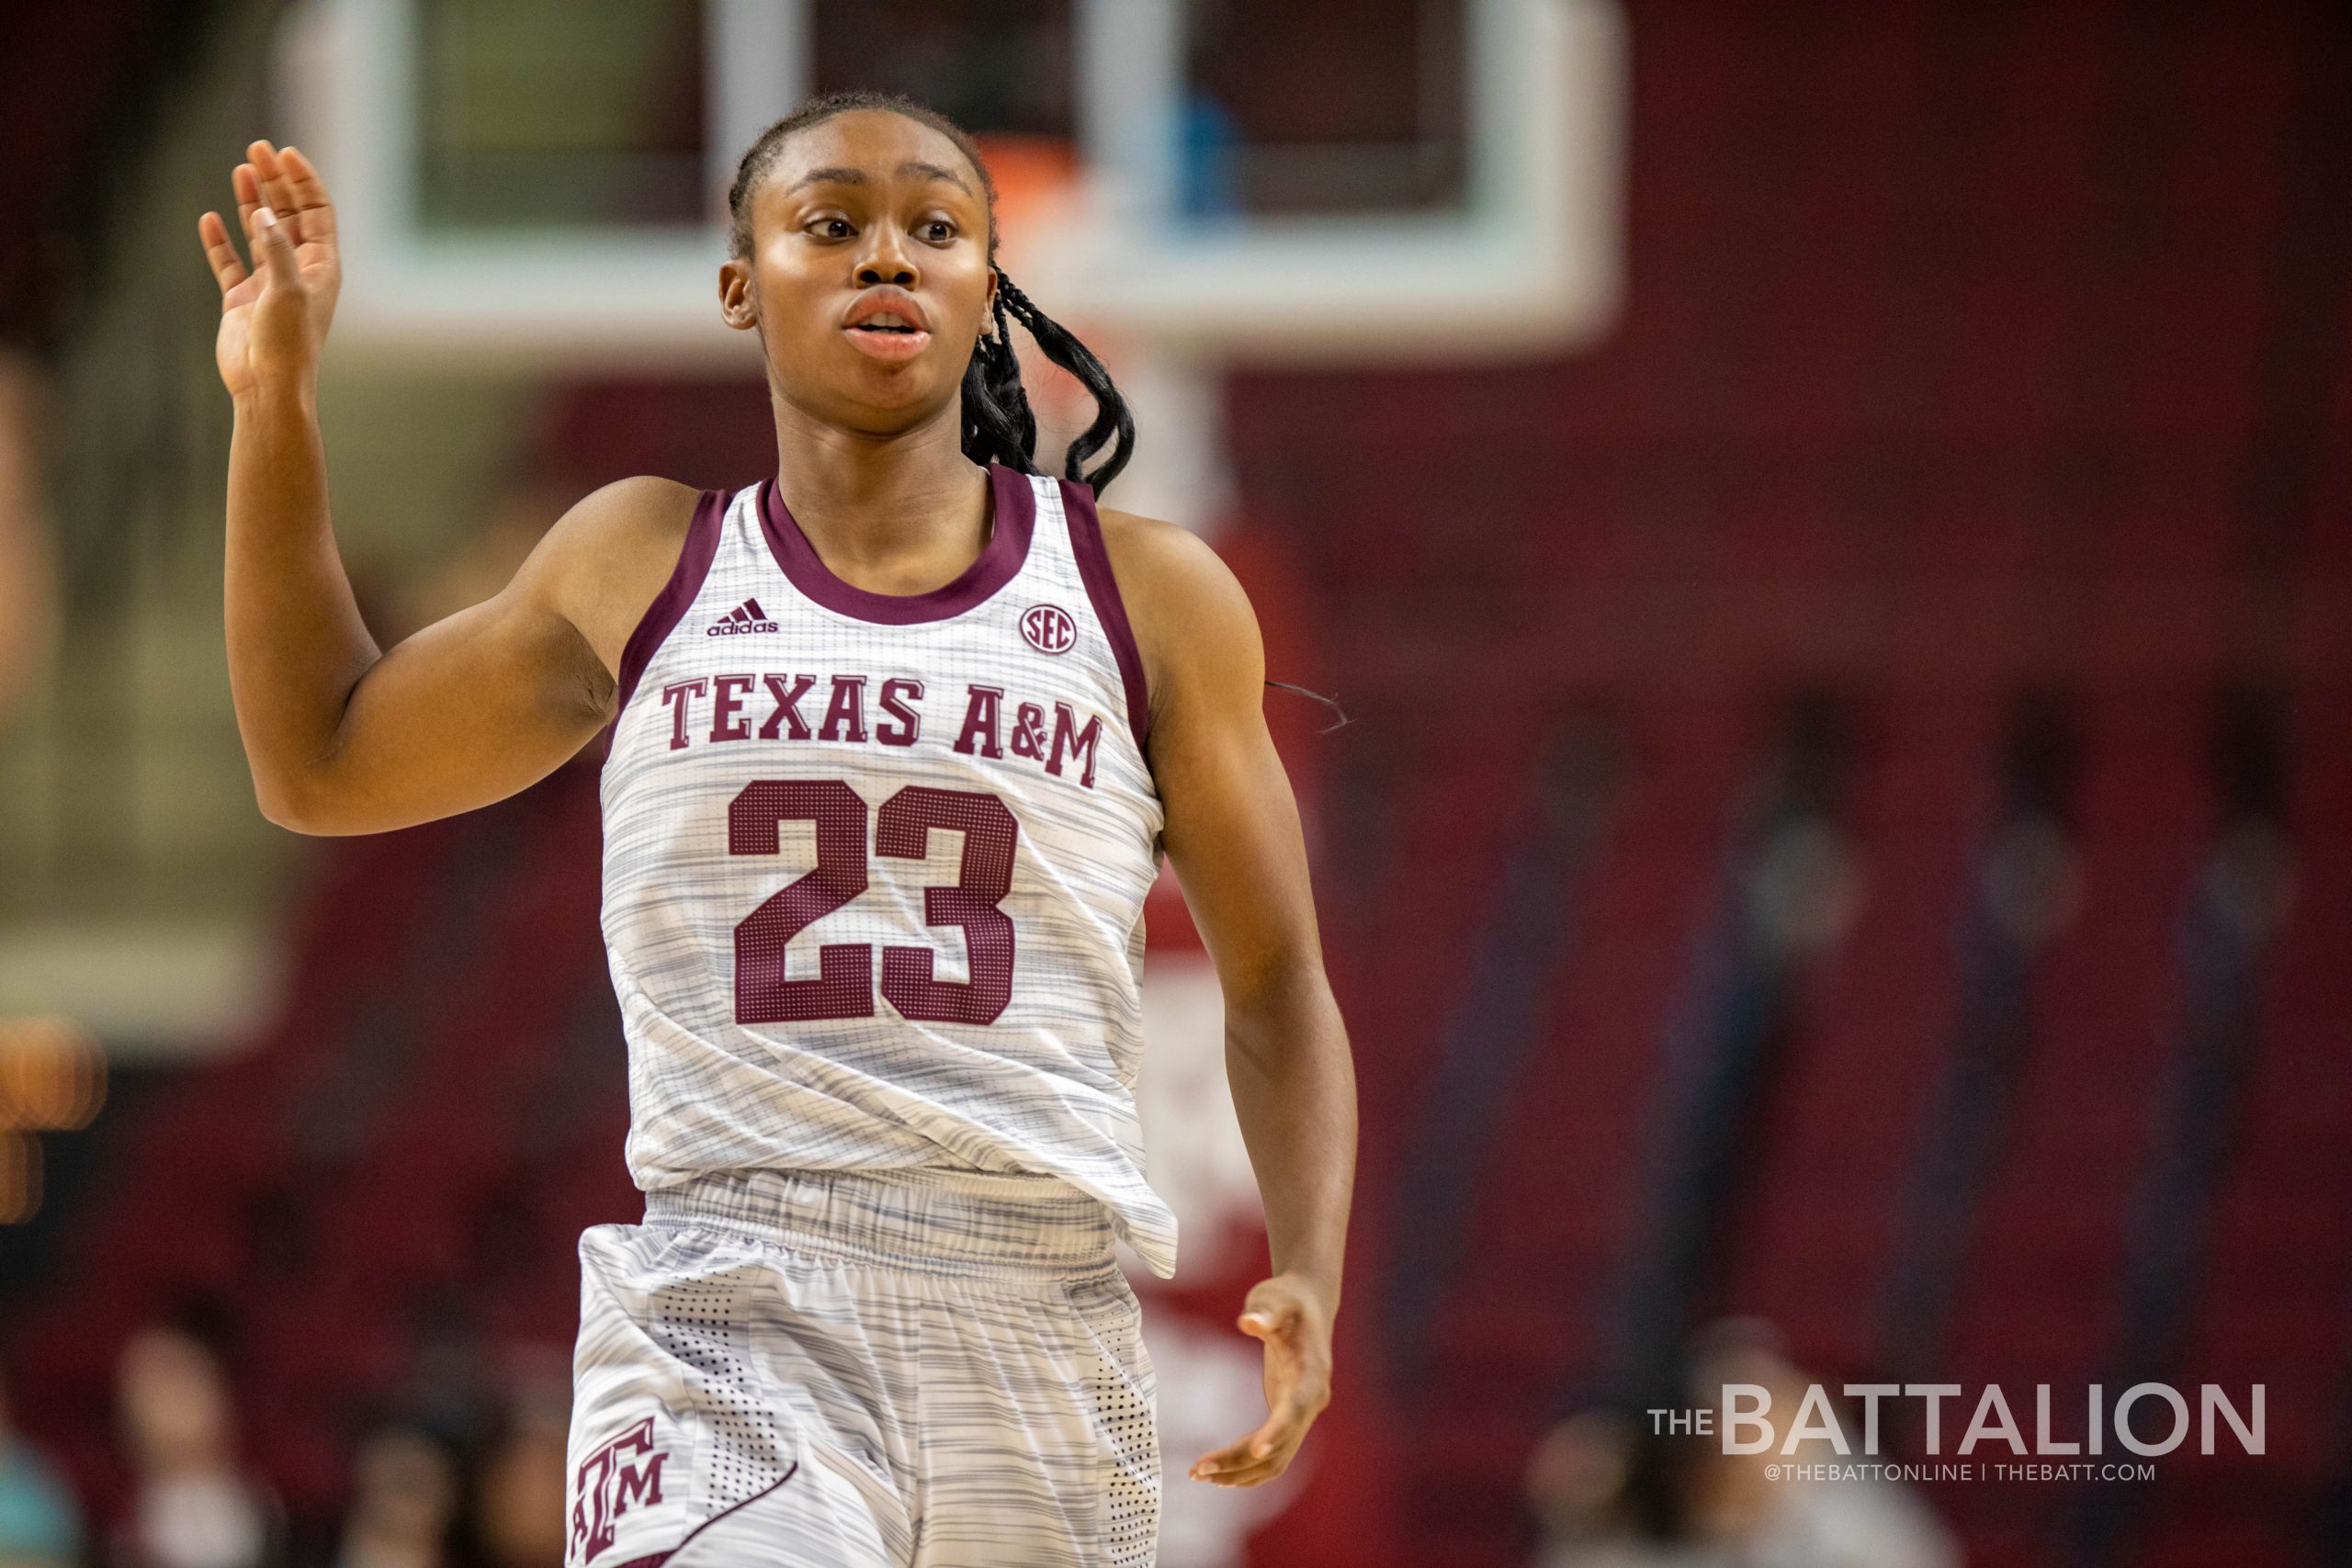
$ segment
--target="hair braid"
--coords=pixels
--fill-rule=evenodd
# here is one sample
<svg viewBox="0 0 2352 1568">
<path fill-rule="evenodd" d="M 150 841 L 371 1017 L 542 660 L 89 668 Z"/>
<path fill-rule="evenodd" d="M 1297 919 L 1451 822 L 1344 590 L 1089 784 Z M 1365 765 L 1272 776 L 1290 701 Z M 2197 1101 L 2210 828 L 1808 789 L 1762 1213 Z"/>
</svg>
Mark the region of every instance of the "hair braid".
<svg viewBox="0 0 2352 1568">
<path fill-rule="evenodd" d="M 1049 360 L 1077 378 L 1094 400 L 1097 414 L 1089 427 L 1070 443 L 1065 465 L 1067 477 L 1090 484 L 1099 493 L 1126 466 L 1136 438 L 1133 416 L 1099 357 L 1076 336 L 1047 316 L 1000 270 L 998 276 L 1000 303 L 1027 330 Z M 1115 437 L 1119 445 L 1091 474 L 1082 471 L 1083 466 Z"/>
<path fill-rule="evenodd" d="M 1013 351 L 1004 306 L 1001 296 L 994 306 L 994 332 L 978 342 L 963 380 L 963 449 L 975 462 L 1000 462 L 1023 473 L 1035 472 L 1035 421 L 1022 383 L 1017 357 Z"/>
</svg>

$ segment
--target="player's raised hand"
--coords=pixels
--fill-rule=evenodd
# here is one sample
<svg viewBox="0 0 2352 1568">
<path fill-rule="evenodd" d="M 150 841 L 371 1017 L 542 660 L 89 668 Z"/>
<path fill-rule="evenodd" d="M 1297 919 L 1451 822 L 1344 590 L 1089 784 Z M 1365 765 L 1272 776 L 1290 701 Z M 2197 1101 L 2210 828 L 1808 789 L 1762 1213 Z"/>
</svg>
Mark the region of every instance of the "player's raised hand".
<svg viewBox="0 0 2352 1568">
<path fill-rule="evenodd" d="M 215 347 L 219 369 L 232 397 L 266 386 L 301 386 L 315 368 L 341 287 L 341 265 L 334 210 L 315 167 L 297 150 L 255 141 L 232 175 L 238 214 L 253 265 L 244 265 L 220 214 L 209 211 L 199 220 L 199 237 L 222 295 L 222 319 Z"/>
<path fill-rule="evenodd" d="M 1238 1327 L 1264 1344 L 1263 1386 L 1270 1416 L 1257 1430 L 1238 1442 L 1196 1461 L 1190 1472 L 1192 1478 L 1227 1486 L 1256 1486 L 1282 1475 L 1295 1457 L 1315 1418 L 1330 1402 L 1331 1359 L 1331 1316 L 1314 1287 L 1298 1275 L 1283 1274 L 1261 1282 L 1250 1292 Z"/>
</svg>

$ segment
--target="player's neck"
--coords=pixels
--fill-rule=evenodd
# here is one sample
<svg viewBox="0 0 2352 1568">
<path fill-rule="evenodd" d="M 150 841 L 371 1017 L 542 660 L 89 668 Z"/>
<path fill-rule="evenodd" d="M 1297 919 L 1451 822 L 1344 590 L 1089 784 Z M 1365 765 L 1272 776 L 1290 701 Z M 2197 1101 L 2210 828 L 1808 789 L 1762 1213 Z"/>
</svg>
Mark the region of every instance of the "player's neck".
<svg viewBox="0 0 2352 1568">
<path fill-rule="evenodd" d="M 959 571 L 980 548 L 989 522 L 986 475 L 961 452 L 959 410 L 952 403 L 939 417 L 893 437 L 870 437 L 819 423 L 780 401 L 776 411 L 779 494 L 820 556 L 836 574 L 891 576 L 942 557 Z"/>
</svg>

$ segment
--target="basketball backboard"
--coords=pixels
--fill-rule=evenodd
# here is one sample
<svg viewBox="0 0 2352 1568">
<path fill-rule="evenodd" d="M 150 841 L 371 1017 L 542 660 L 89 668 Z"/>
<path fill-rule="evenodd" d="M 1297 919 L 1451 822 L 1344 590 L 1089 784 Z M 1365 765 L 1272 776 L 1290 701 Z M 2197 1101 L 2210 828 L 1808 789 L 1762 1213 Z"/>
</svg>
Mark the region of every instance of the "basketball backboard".
<svg viewBox="0 0 2352 1568">
<path fill-rule="evenodd" d="M 1461 0 L 1422 6 L 1430 38 L 1410 40 L 1419 93 L 1436 107 L 1440 197 L 1383 208 L 1377 196 L 1347 210 L 1265 210 L 1244 201 L 1203 200 L 1204 125 L 1217 107 L 1199 79 L 1211 6 L 1201 0 L 1066 0 L 1055 55 L 1067 73 L 1069 188 L 1029 207 L 1006 237 L 1031 290 L 1068 321 L 1201 364 L 1475 361 L 1552 355 L 1592 340 L 1611 321 L 1622 288 L 1626 39 L 1616 0 Z M 478 112 L 451 86 L 450 38 L 481 15 L 443 0 L 326 0 L 290 13 L 284 46 L 292 138 L 319 160 L 337 197 L 351 283 L 336 328 L 342 354 L 458 365 L 578 371 L 712 368 L 750 364 L 751 345 L 718 324 L 713 303 L 726 187 L 736 158 L 763 126 L 819 87 L 824 30 L 847 11 L 831 0 L 707 0 L 699 6 L 615 10 L 616 27 L 637 27 L 655 12 L 698 30 L 690 92 L 701 113 L 666 152 L 637 155 L 635 181 L 673 193 L 623 222 L 608 214 L 513 223 L 445 201 L 435 182 L 450 125 Z M 561 61 L 560 36 L 594 28 L 595 6 L 564 7 L 532 43 L 532 62 Z M 1300 186 L 1351 153 L 1323 144 Z M 1498 279 L 1509 290 L 1464 286 L 1464 279 Z M 698 181 L 699 207 L 675 194 Z M 1283 150 L 1250 147 L 1261 163 Z"/>
</svg>

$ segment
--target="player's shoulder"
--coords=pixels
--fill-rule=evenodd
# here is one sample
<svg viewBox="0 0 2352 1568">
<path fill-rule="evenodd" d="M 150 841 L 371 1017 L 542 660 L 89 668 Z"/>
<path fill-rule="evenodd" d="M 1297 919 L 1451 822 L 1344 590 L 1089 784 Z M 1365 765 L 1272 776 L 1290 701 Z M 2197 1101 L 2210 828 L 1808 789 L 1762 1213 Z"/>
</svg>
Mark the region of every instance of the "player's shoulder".
<svg viewBox="0 0 2352 1568">
<path fill-rule="evenodd" d="M 550 528 L 524 570 L 526 590 L 571 621 L 610 667 L 616 667 L 620 648 L 675 569 L 704 492 L 679 481 L 655 476 L 637 476 L 610 482 L 574 502 Z"/>
<path fill-rule="evenodd" d="M 1252 618 L 1247 598 L 1236 575 L 1210 544 L 1194 532 L 1178 525 L 1117 510 L 1102 509 L 1099 513 L 1106 552 L 1130 619 L 1152 615 L 1182 622 L 1204 616 L 1214 623 L 1227 622 L 1236 615 Z"/>
<path fill-rule="evenodd" d="M 607 563 L 647 552 L 676 557 L 704 492 L 673 479 L 642 474 L 607 483 L 572 504 L 549 532 L 549 542 L 567 556 L 576 555 Z"/>
<path fill-rule="evenodd" d="M 1245 671 L 1261 657 L 1259 627 L 1250 604 L 1236 574 L 1205 539 L 1179 525 L 1105 508 L 1099 512 L 1105 547 L 1123 604 L 1143 656 L 1155 711 L 1163 705 L 1170 688 L 1198 679 L 1222 682 L 1224 665 Z"/>
<path fill-rule="evenodd" d="M 607 483 L 572 504 L 550 528 L 537 553 L 538 564 L 571 588 L 610 581 L 626 592 L 632 581 L 659 567 L 656 588 L 677 559 L 703 492 L 678 481 L 655 476 L 637 476 Z"/>
</svg>

